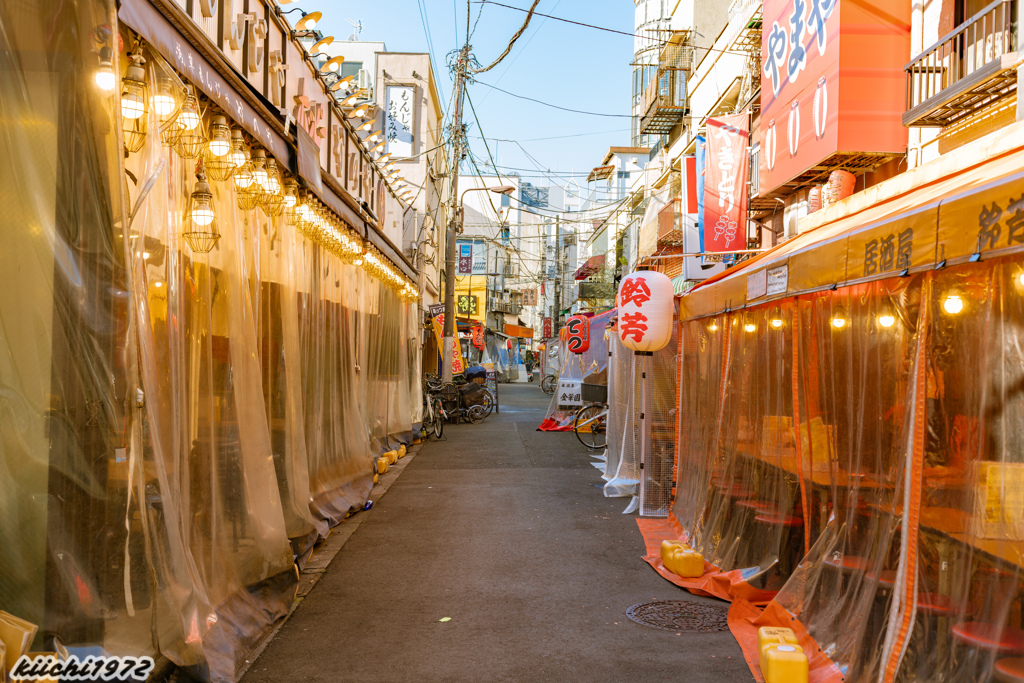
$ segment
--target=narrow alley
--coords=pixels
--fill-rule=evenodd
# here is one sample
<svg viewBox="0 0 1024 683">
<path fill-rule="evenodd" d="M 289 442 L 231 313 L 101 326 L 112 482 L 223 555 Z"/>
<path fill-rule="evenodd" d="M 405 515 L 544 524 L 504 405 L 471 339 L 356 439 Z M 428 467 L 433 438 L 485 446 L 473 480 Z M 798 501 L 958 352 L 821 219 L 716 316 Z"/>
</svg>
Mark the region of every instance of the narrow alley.
<svg viewBox="0 0 1024 683">
<path fill-rule="evenodd" d="M 639 625 L 625 616 L 630 605 L 655 600 L 689 600 L 727 606 L 725 602 L 693 596 L 667 582 L 642 561 L 644 546 L 633 515 L 621 515 L 626 500 L 604 498 L 599 487 L 600 473 L 573 434 L 535 432 L 549 400 L 534 384 L 502 385 L 500 413 L 477 425 L 446 425 L 443 441 L 426 441 L 390 490 L 373 506 L 317 584 L 242 679 L 246 683 L 296 681 L 636 681 L 686 680 L 722 683 L 751 680 L 740 650 L 729 631 L 680 634 Z"/>
</svg>

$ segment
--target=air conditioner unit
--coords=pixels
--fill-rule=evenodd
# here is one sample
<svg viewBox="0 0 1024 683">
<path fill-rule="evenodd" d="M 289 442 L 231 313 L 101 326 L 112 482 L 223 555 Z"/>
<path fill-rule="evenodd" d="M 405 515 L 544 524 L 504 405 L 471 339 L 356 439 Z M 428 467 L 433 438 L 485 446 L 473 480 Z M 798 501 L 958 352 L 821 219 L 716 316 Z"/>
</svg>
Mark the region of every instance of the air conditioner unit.
<svg viewBox="0 0 1024 683">
<path fill-rule="evenodd" d="M 357 82 L 359 90 L 366 90 L 371 88 L 372 86 L 370 75 L 366 69 L 359 69 L 357 76 Z"/>
</svg>

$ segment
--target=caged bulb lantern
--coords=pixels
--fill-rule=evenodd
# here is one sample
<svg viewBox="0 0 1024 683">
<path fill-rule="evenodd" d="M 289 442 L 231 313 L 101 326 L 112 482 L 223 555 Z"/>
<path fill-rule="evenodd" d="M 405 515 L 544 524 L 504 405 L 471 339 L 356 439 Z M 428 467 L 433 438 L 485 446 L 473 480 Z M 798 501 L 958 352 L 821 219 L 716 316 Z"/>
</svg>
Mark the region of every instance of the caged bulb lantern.
<svg viewBox="0 0 1024 683">
<path fill-rule="evenodd" d="M 213 117 L 210 127 L 210 139 L 208 145 L 209 153 L 216 157 L 223 157 L 231 151 L 231 142 L 230 133 L 225 116 L 218 115 Z"/>
<path fill-rule="evenodd" d="M 207 180 L 201 160 L 197 165 L 196 182 L 191 195 L 186 216 L 186 226 L 182 236 L 194 253 L 209 253 L 216 245 L 220 236 L 215 224 L 215 214 L 211 204 L 213 198 L 210 186 Z"/>
<path fill-rule="evenodd" d="M 142 118 L 146 111 L 146 88 L 145 73 L 143 67 L 145 60 L 138 54 L 129 55 L 130 63 L 122 80 L 121 107 L 123 117 L 132 120 Z"/>
<path fill-rule="evenodd" d="M 172 91 L 172 85 L 170 79 L 159 79 L 157 90 L 152 99 L 154 111 L 162 120 L 166 120 L 177 108 L 177 103 Z"/>
</svg>

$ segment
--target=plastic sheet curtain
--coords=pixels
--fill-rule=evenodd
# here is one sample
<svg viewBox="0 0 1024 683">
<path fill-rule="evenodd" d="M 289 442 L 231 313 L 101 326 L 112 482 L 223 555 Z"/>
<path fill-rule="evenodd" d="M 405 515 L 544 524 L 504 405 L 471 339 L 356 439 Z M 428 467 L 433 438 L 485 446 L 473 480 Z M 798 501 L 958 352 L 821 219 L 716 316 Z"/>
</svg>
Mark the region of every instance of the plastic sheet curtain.
<svg viewBox="0 0 1024 683">
<path fill-rule="evenodd" d="M 133 359 L 127 344 L 130 333 L 128 285 L 121 236 L 124 226 L 120 140 L 114 92 L 98 88 L 95 76 L 102 46 L 112 44 L 117 69 L 113 3 L 85 0 L 74 3 L 28 1 L 0 4 L 0 349 L 0 609 L 39 626 L 33 650 L 63 646 L 76 653 L 104 651 L 117 655 L 153 654 L 150 630 L 152 607 L 157 597 L 144 569 L 126 576 L 125 565 L 144 567 L 148 550 L 140 533 L 126 533 L 126 523 L 137 529 L 140 506 L 129 483 L 128 457 Z"/>
<path fill-rule="evenodd" d="M 211 182 L 220 241 L 208 255 L 193 254 L 180 235 L 196 167 L 161 144 L 160 122 L 149 107 L 149 132 L 141 151 L 123 157 L 116 106 L 118 87 L 103 95 L 94 79 L 103 47 L 112 47 L 114 74 L 120 69 L 112 3 L 0 4 L 0 143 L 3 247 L 0 261 L 0 609 L 41 626 L 32 650 L 139 656 L 160 652 L 202 680 L 234 681 L 247 653 L 292 603 L 298 574 L 314 542 L 353 509 L 361 509 L 372 486 L 372 456 L 410 438 L 419 408 L 419 312 L 381 282 L 308 241 L 282 218 L 268 219 L 261 210 L 239 211 L 231 182 Z M 157 55 L 146 52 L 148 80 L 178 79 Z"/>
<path fill-rule="evenodd" d="M 698 582 L 676 582 L 736 600 L 730 621 L 756 673 L 756 625 L 795 625 L 812 660 L 812 681 L 986 681 L 1001 658 L 1024 650 L 1020 599 L 1024 582 L 1024 460 L 1017 447 L 1024 432 L 1024 338 L 1024 283 L 1019 262 L 994 260 L 803 296 L 725 315 L 682 322 L 683 350 L 680 372 L 679 481 L 673 512 L 679 534 L 704 553 L 713 571 Z M 774 597 L 763 611 L 748 604 Z"/>
<path fill-rule="evenodd" d="M 557 372 L 551 369 L 552 374 L 556 374 L 559 381 L 573 381 L 598 385 L 608 385 L 608 348 L 609 340 L 608 327 L 614 315 L 614 310 L 590 318 L 590 346 L 586 352 L 579 354 L 569 352 L 563 338 L 557 346 L 559 364 Z M 573 431 L 573 421 L 578 408 L 560 407 L 559 396 L 557 390 L 551 400 L 545 417 L 539 428 L 542 431 Z M 550 363 L 553 355 L 554 342 L 548 342 L 547 355 Z"/>
<path fill-rule="evenodd" d="M 637 501 L 641 515 L 666 517 L 671 504 L 675 461 L 676 407 L 678 331 L 674 329 L 668 345 L 651 356 L 638 356 L 623 346 L 619 337 L 613 332 L 610 341 L 608 443 L 604 492 L 607 497 L 641 496 Z M 644 457 L 644 468 L 640 467 L 642 450 Z M 641 486 L 640 475 L 642 471 L 644 478 Z"/>
</svg>

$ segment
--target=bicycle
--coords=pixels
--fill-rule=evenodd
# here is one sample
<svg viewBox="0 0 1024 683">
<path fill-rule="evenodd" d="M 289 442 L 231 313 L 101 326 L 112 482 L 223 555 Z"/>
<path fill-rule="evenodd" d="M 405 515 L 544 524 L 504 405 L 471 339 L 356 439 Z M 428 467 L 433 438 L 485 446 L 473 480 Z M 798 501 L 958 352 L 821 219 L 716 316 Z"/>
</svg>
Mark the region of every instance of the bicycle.
<svg viewBox="0 0 1024 683">
<path fill-rule="evenodd" d="M 441 413 L 440 401 L 435 392 L 431 390 L 431 386 L 426 380 L 424 383 L 424 405 L 422 429 L 422 434 L 425 439 L 433 435 L 435 439 L 441 439 L 443 434 L 443 421 Z"/>
<path fill-rule="evenodd" d="M 483 420 L 487 415 L 483 406 L 478 404 L 467 406 L 463 405 L 462 394 L 457 385 L 452 383 L 441 386 L 439 402 L 441 417 L 450 422 L 458 423 L 465 419 L 474 424 Z"/>
<path fill-rule="evenodd" d="M 540 384 L 540 387 L 543 392 L 548 395 L 552 395 L 555 393 L 557 386 L 557 375 L 551 374 L 543 378 Z"/>
<path fill-rule="evenodd" d="M 573 424 L 574 431 L 579 441 L 590 450 L 597 450 L 605 448 L 607 444 L 607 424 L 609 411 L 607 403 L 607 385 L 581 384 L 581 392 L 585 404 L 578 409 L 574 417 Z"/>
</svg>

